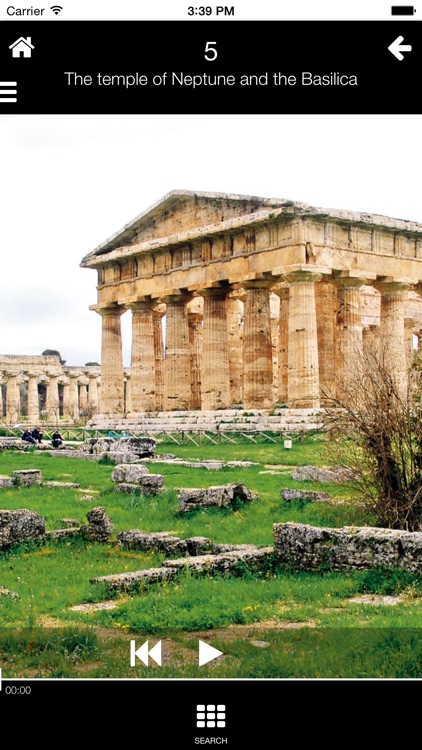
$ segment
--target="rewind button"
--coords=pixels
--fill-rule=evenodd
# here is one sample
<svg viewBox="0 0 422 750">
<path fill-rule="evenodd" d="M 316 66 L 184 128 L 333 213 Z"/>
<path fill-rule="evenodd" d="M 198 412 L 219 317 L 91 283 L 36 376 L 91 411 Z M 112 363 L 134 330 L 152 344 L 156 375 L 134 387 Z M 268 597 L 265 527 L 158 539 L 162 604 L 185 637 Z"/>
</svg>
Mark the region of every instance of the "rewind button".
<svg viewBox="0 0 422 750">
<path fill-rule="evenodd" d="M 0 81 L 0 103 L 17 103 L 17 81 Z"/>
</svg>

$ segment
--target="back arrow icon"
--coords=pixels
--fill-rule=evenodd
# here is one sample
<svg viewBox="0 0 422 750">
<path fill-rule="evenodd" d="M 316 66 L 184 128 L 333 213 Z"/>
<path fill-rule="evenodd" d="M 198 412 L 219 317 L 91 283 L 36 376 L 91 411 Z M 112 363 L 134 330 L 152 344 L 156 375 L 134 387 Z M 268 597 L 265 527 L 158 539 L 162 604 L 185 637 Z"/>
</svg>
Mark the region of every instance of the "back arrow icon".
<svg viewBox="0 0 422 750">
<path fill-rule="evenodd" d="M 412 51 L 412 45 L 403 45 L 404 37 L 399 35 L 388 48 L 391 53 L 400 61 L 404 59 L 404 54 L 403 56 L 402 51 Z"/>
</svg>

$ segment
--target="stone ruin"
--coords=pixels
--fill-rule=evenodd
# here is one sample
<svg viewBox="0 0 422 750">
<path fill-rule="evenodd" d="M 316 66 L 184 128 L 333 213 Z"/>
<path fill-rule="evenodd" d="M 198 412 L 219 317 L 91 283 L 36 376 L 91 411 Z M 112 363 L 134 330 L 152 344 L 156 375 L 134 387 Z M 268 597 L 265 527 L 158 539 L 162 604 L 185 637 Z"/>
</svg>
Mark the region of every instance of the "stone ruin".
<svg viewBox="0 0 422 750">
<path fill-rule="evenodd" d="M 164 485 L 164 476 L 156 474 L 151 475 L 145 464 L 125 464 L 123 463 L 116 466 L 112 473 L 111 478 L 115 483 L 115 491 L 121 493 L 129 494 L 156 495 L 161 491 Z"/>
<path fill-rule="evenodd" d="M 392 567 L 401 567 L 414 572 L 422 572 L 422 532 L 411 532 L 381 528 L 361 527 L 323 528 L 288 522 L 274 525 L 274 546 L 275 554 L 282 563 L 297 570 L 329 569 L 334 570 L 366 569 L 379 566 Z"/>
<path fill-rule="evenodd" d="M 309 465 L 295 468 L 291 473 L 291 478 L 297 481 L 313 481 L 339 483 L 354 481 L 357 477 L 355 472 L 348 467 L 340 465 L 326 468 L 317 467 Z"/>
<path fill-rule="evenodd" d="M 50 448 L 49 450 L 52 455 L 60 455 L 68 457 L 79 458 L 93 460 L 99 460 L 106 457 L 112 463 L 118 464 L 123 463 L 135 463 L 155 456 L 156 439 L 142 436 L 140 437 L 124 437 L 116 439 L 112 437 L 90 438 L 86 439 L 82 445 L 76 449 L 70 446 L 62 446 L 57 452 Z"/>
<path fill-rule="evenodd" d="M 283 489 L 280 491 L 280 495 L 283 500 L 287 502 L 291 502 L 295 500 L 308 500 L 316 502 L 330 502 L 331 498 L 329 494 L 324 492 L 320 492 L 307 490 L 299 490 Z"/>
<path fill-rule="evenodd" d="M 81 527 L 79 531 L 83 539 L 95 542 L 106 543 L 114 529 L 114 524 L 108 517 L 104 508 L 102 507 L 96 507 L 87 513 L 88 524 Z"/>
<path fill-rule="evenodd" d="M 243 484 L 229 484 L 221 486 L 212 486 L 204 489 L 190 488 L 181 488 L 178 495 L 180 512 L 188 512 L 199 508 L 216 507 L 225 507 L 232 506 L 238 502 L 249 502 L 258 497 L 257 493 L 253 492 Z"/>
<path fill-rule="evenodd" d="M 107 542 L 114 529 L 114 525 L 108 517 L 104 508 L 96 507 L 87 513 L 88 524 L 82 527 L 76 526 L 48 531 L 45 530 L 45 519 L 37 513 L 28 509 L 10 510 L 0 510 L 0 550 L 7 549 L 13 545 L 30 541 L 41 542 L 59 539 L 72 539 L 79 535 L 86 540 L 103 543 Z"/>
<path fill-rule="evenodd" d="M 0 510 L 0 550 L 7 549 L 15 544 L 30 541 L 38 541 L 43 539 L 45 535 L 45 519 L 40 515 L 33 511 L 25 509 L 17 510 Z"/>
</svg>

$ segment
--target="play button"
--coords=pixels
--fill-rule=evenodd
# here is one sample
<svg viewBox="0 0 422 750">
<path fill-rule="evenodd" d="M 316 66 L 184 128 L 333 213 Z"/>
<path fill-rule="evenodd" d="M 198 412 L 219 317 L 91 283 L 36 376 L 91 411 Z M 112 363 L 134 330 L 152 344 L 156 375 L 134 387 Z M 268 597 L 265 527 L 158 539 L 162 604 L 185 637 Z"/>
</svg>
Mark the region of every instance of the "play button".
<svg viewBox="0 0 422 750">
<path fill-rule="evenodd" d="M 224 654 L 219 650 L 200 640 L 199 641 L 199 665 L 200 667 Z"/>
</svg>

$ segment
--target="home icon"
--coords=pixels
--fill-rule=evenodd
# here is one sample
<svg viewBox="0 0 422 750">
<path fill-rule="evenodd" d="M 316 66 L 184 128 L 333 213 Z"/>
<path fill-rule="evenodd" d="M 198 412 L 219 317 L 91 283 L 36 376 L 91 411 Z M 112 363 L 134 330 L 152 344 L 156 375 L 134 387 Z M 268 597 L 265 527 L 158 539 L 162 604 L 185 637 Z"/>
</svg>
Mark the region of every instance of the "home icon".
<svg viewBox="0 0 422 750">
<path fill-rule="evenodd" d="M 31 57 L 31 53 L 34 47 L 31 43 L 31 37 L 21 37 L 8 47 L 12 50 L 12 57 L 17 58 L 21 56 L 26 57 Z"/>
</svg>

